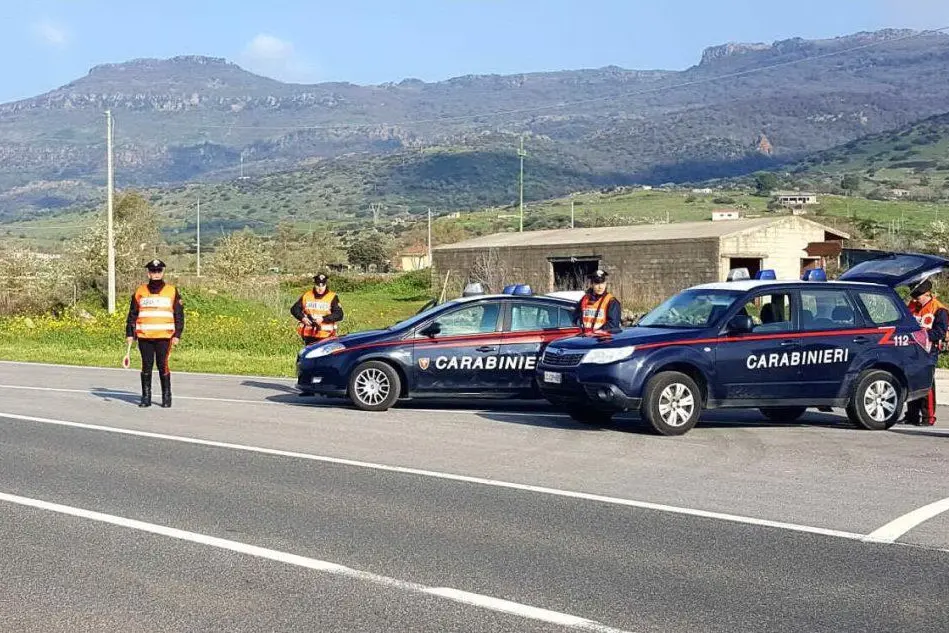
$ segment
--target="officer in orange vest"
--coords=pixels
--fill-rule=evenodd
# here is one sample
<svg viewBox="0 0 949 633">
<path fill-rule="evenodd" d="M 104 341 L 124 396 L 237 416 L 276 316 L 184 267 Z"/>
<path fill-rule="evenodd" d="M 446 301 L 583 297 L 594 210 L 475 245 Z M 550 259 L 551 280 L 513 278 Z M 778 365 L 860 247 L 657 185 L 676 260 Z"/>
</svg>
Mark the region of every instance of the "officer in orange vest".
<svg viewBox="0 0 949 633">
<path fill-rule="evenodd" d="M 328 289 L 328 276 L 321 273 L 313 277 L 314 287 L 303 294 L 291 308 L 290 313 L 299 321 L 297 331 L 306 346 L 314 343 L 337 335 L 337 325 L 343 318 L 343 312 L 336 293 Z"/>
<path fill-rule="evenodd" d="M 176 288 L 163 280 L 165 265 L 161 260 L 155 259 L 146 264 L 149 281 L 138 287 L 131 299 L 126 325 L 126 337 L 129 344 L 137 339 L 142 360 L 141 381 L 142 394 L 139 407 L 149 407 L 152 403 L 152 369 L 157 360 L 162 394 L 161 407 L 166 408 L 171 407 L 172 399 L 170 373 L 168 362 L 172 347 L 178 344 L 184 328 L 184 313 L 181 298 Z"/>
<path fill-rule="evenodd" d="M 931 346 L 931 353 L 937 357 L 939 353 L 946 345 L 946 337 L 949 330 L 949 311 L 933 294 L 931 281 L 927 279 L 915 286 L 911 292 L 912 299 L 907 306 L 919 323 L 927 332 Z M 905 423 L 915 425 L 934 425 L 936 421 L 936 397 L 934 384 L 930 390 L 927 398 L 908 402 Z"/>
<path fill-rule="evenodd" d="M 606 290 L 606 280 L 609 274 L 602 270 L 598 270 L 590 276 L 590 287 L 575 308 L 573 318 L 574 324 L 580 327 L 582 333 L 605 332 L 615 333 L 621 331 L 622 306 L 619 301 Z"/>
</svg>

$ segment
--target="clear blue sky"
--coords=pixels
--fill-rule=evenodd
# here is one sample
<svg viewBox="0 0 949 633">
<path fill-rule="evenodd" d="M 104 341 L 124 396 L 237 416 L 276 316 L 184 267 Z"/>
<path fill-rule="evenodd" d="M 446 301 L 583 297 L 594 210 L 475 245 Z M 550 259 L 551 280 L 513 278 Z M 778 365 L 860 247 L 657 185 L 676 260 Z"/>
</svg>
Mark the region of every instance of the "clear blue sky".
<svg viewBox="0 0 949 633">
<path fill-rule="evenodd" d="M 696 63 L 704 47 L 729 41 L 772 41 L 791 37 L 820 38 L 888 27 L 935 28 L 949 25 L 949 0 L 402 0 L 226 0 L 0 0 L 0 102 L 36 95 L 83 76 L 93 65 L 136 58 L 199 54 L 224 57 L 254 71 L 283 80 L 305 82 L 340 80 L 363 84 L 399 80 L 408 76 L 433 81 L 470 73 L 508 73 L 617 65 L 628 68 L 682 69 Z"/>
</svg>

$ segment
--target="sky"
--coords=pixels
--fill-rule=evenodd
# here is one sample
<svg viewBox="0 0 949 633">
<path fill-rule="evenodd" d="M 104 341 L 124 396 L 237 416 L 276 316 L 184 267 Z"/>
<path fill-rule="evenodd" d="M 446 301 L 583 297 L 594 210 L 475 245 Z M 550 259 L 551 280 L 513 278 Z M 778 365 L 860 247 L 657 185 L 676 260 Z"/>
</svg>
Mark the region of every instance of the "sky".
<svg viewBox="0 0 949 633">
<path fill-rule="evenodd" d="M 770 42 L 793 37 L 822 38 L 890 27 L 923 29 L 949 26 L 949 0 L 605 0 L 345 0 L 135 0 L 127 2 L 96 0 L 0 0 L 0 103 L 35 96 L 84 76 L 92 66 L 145 57 L 164 58 L 189 54 L 224 57 L 256 73 L 290 82 L 346 81 L 359 84 L 375 84 L 412 77 L 431 82 L 467 74 L 511 73 L 616 66 L 637 69 L 684 69 L 698 62 L 704 47 L 730 42 Z"/>
</svg>

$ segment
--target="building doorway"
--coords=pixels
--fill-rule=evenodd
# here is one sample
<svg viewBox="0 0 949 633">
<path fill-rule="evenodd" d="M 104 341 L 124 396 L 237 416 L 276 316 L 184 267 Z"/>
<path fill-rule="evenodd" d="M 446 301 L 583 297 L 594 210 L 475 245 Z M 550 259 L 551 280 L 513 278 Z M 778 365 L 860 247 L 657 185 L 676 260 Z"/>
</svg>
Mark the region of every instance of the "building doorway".
<svg viewBox="0 0 949 633">
<path fill-rule="evenodd" d="M 599 258 L 560 258 L 551 260 L 553 276 L 553 291 L 567 291 L 586 290 L 588 283 L 588 278 L 599 268 L 600 262 Z"/>
<path fill-rule="evenodd" d="M 738 268 L 746 268 L 748 271 L 751 278 L 754 279 L 761 269 L 762 263 L 762 258 L 729 258 L 729 271 Z"/>
</svg>

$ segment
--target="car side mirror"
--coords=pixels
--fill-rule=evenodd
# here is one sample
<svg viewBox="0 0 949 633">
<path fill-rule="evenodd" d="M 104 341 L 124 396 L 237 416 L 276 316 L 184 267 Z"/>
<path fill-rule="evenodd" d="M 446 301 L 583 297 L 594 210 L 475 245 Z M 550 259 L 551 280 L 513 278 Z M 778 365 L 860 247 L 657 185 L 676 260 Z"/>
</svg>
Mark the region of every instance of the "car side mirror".
<svg viewBox="0 0 949 633">
<path fill-rule="evenodd" d="M 752 332 L 754 328 L 754 322 L 750 316 L 744 315 L 735 315 L 728 323 L 726 330 L 726 334 L 746 334 Z"/>
<path fill-rule="evenodd" d="M 438 335 L 441 331 L 441 325 L 437 322 L 433 322 L 421 330 L 420 329 L 420 334 L 425 336 L 432 337 Z"/>
</svg>

